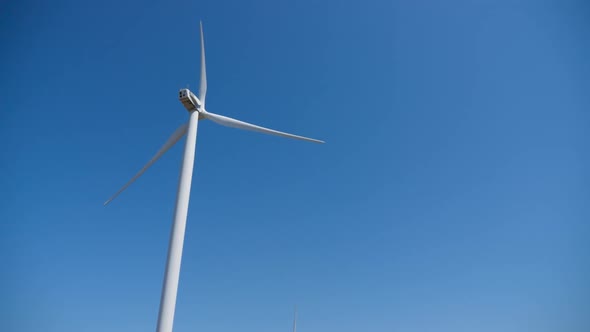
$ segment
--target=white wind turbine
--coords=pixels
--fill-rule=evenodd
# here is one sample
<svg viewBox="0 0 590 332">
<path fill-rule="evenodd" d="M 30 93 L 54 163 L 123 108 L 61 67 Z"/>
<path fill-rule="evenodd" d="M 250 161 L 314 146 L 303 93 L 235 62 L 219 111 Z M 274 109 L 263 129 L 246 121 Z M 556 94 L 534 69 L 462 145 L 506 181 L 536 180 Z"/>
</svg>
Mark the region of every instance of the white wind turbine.
<svg viewBox="0 0 590 332">
<path fill-rule="evenodd" d="M 148 163 L 127 183 L 103 204 L 107 205 L 138 178 L 156 161 L 179 140 L 187 133 L 187 136 L 179 182 L 177 197 L 169 245 L 157 326 L 157 332 L 172 332 L 184 238 L 194 161 L 198 120 L 207 119 L 221 125 L 268 134 L 319 143 L 325 143 L 322 141 L 278 131 L 251 124 L 224 116 L 211 113 L 205 110 L 205 99 L 207 87 L 204 42 L 202 21 L 200 25 L 201 49 L 201 76 L 198 99 L 189 89 L 181 89 L 178 97 L 189 113 L 189 120 L 174 132 L 168 140 Z"/>
</svg>

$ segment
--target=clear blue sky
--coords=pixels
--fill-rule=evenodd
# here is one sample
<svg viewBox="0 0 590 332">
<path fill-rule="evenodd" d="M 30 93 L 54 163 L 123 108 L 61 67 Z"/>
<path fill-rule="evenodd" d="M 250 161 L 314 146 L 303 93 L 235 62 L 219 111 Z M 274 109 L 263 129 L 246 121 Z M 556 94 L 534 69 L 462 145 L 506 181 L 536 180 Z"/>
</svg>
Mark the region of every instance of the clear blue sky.
<svg viewBox="0 0 590 332">
<path fill-rule="evenodd" d="M 589 134 L 590 120 L 590 6 L 587 1 L 386 1 L 292 2 L 272 1 L 201 2 L 193 1 L 146 3 L 142 1 L 14 1 L 0 6 L 0 134 L 2 150 L 0 256 L 2 260 L 0 298 L 0 331 L 154 331 L 182 149 L 180 143 L 106 209 L 101 204 L 141 167 L 188 115 L 176 97 L 179 88 L 197 89 L 199 72 L 198 20 L 203 20 L 207 42 L 208 110 L 270 127 L 328 141 L 322 146 L 201 123 L 174 331 L 290 331 L 293 304 L 300 306 L 299 332 L 340 331 L 588 331 L 590 306 L 590 226 Z"/>
</svg>

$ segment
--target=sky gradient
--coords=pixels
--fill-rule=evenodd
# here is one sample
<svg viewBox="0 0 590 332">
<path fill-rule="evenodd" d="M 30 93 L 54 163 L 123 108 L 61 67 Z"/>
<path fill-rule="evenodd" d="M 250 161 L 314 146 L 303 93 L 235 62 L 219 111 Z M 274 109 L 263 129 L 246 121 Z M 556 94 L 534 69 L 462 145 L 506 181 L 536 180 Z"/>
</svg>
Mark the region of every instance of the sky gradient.
<svg viewBox="0 0 590 332">
<path fill-rule="evenodd" d="M 187 85 L 197 93 L 199 70 L 198 22 L 203 19 L 207 57 L 207 110 L 264 126 L 327 141 L 324 146 L 221 127 L 207 121 L 199 123 L 196 158 L 174 331 L 290 331 L 293 306 L 299 307 L 298 332 L 465 331 L 588 331 L 590 306 L 590 203 L 589 152 L 590 104 L 590 5 L 585 1 L 384 1 L 294 2 L 270 1 L 182 1 L 145 4 L 140 1 L 25 1 L 0 4 L 0 35 L 4 46 L 0 56 L 0 144 L 3 151 L 0 198 L 0 257 L 5 264 L 0 275 L 0 331 L 155 331 L 169 233 L 184 139 L 163 157 L 144 176 L 106 208 L 101 205 L 141 167 L 188 116 L 176 94 Z"/>
</svg>

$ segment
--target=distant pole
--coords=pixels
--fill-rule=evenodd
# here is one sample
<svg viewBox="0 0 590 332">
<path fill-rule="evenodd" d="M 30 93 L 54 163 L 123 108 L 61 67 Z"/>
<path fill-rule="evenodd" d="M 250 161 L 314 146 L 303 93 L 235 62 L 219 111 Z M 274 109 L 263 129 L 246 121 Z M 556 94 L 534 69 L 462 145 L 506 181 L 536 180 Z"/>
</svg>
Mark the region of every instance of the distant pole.
<svg viewBox="0 0 590 332">
<path fill-rule="evenodd" d="M 293 328 L 293 332 L 296 332 L 297 315 L 297 307 L 295 304 L 294 313 Z"/>
<path fill-rule="evenodd" d="M 157 327 L 157 332 L 172 332 L 179 279 L 183 246 L 189 202 L 194 162 L 199 112 L 195 111 L 191 111 L 189 119 L 188 131 L 185 146 L 183 159 L 179 181 L 176 204 L 171 232 L 165 273 L 161 298 Z"/>
</svg>

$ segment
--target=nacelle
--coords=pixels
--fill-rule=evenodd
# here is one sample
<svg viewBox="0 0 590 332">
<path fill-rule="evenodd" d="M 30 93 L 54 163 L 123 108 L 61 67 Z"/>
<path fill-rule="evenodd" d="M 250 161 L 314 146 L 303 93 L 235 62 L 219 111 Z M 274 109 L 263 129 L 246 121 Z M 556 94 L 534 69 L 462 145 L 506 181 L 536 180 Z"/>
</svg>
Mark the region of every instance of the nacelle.
<svg viewBox="0 0 590 332">
<path fill-rule="evenodd" d="M 200 101 L 189 89 L 181 89 L 179 92 L 179 99 L 188 111 L 192 111 L 197 109 L 201 106 L 201 102 Z"/>
</svg>

